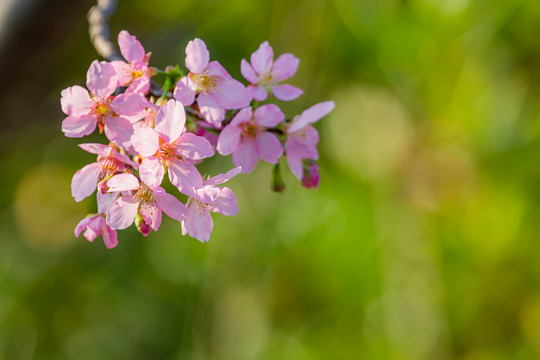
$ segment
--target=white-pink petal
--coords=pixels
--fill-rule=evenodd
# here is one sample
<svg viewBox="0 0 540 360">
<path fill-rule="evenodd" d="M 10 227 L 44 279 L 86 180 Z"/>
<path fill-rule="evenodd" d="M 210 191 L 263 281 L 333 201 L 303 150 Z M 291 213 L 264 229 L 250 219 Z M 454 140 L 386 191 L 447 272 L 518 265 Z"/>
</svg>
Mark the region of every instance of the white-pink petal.
<svg viewBox="0 0 540 360">
<path fill-rule="evenodd" d="M 298 180 L 301 180 L 303 175 L 303 167 L 302 160 L 299 158 L 292 156 L 287 153 L 286 159 L 289 167 L 291 171 L 295 176 Z"/>
<path fill-rule="evenodd" d="M 253 68 L 256 73 L 261 74 L 269 73 L 272 66 L 273 56 L 273 49 L 269 45 L 268 41 L 264 41 L 259 47 L 251 56 L 250 61 L 251 59 L 251 64 Z"/>
<path fill-rule="evenodd" d="M 155 129 L 160 135 L 162 139 L 168 142 L 173 142 L 180 136 L 183 131 L 185 125 L 186 119 L 184 107 L 181 102 L 174 100 L 168 100 L 160 109 L 156 115 L 155 122 Z"/>
<path fill-rule="evenodd" d="M 215 202 L 217 206 L 215 211 L 227 216 L 235 216 L 239 210 L 237 205 L 237 201 L 235 196 L 231 189 L 226 187 L 221 190 L 217 200 Z"/>
<path fill-rule="evenodd" d="M 142 95 L 134 93 L 125 93 L 118 96 L 111 102 L 110 107 L 118 116 L 125 118 L 133 122 L 142 119 L 146 115 L 147 101 Z"/>
<path fill-rule="evenodd" d="M 154 155 L 158 151 L 159 147 L 159 135 L 151 128 L 143 127 L 139 127 L 134 129 L 133 137 L 132 135 L 131 139 L 131 143 L 133 147 L 140 155 L 144 157 L 148 157 Z"/>
<path fill-rule="evenodd" d="M 239 143 L 241 138 L 242 130 L 239 126 L 234 125 L 231 123 L 224 128 L 220 134 L 218 140 L 217 144 L 217 148 L 218 152 L 222 155 L 226 155 L 230 154 L 235 150 Z"/>
<path fill-rule="evenodd" d="M 202 72 L 208 64 L 209 60 L 209 52 L 203 40 L 196 38 L 189 42 L 186 48 L 186 56 L 185 63 L 186 67 L 190 70 L 190 72 L 198 74 Z"/>
<path fill-rule="evenodd" d="M 141 43 L 137 40 L 135 36 L 130 35 L 128 31 L 122 30 L 118 36 L 118 42 L 121 53 L 124 58 L 130 62 L 135 61 L 143 61 L 145 56 L 145 52 L 143 47 Z"/>
<path fill-rule="evenodd" d="M 197 100 L 200 110 L 204 117 L 206 121 L 218 127 L 221 127 L 221 123 L 225 116 L 225 110 L 224 108 L 217 99 L 215 95 L 211 93 L 202 93 L 198 96 Z"/>
<path fill-rule="evenodd" d="M 255 110 L 254 117 L 255 122 L 260 125 L 269 128 L 277 126 L 285 117 L 284 113 L 280 110 L 278 106 L 274 104 L 267 104 L 259 107 Z"/>
<path fill-rule="evenodd" d="M 143 218 L 144 222 L 151 228 L 155 231 L 159 231 L 158 230 L 161 224 L 162 218 L 162 211 L 158 207 L 145 203 L 141 203 L 139 210 L 140 213 Z"/>
<path fill-rule="evenodd" d="M 244 78 L 253 84 L 257 84 L 258 78 L 250 64 L 244 59 L 242 59 L 241 64 L 241 72 Z"/>
<path fill-rule="evenodd" d="M 222 106 L 226 109 L 237 109 L 242 108 L 248 106 L 251 100 L 251 95 L 245 86 L 236 80 L 232 79 L 224 79 L 216 89 L 215 92 L 217 98 Z"/>
<path fill-rule="evenodd" d="M 232 120 L 230 124 L 236 126 L 242 124 L 251 120 L 252 116 L 252 108 L 250 107 L 246 107 L 238 112 Z"/>
<path fill-rule="evenodd" d="M 176 85 L 173 95 L 175 99 L 181 102 L 185 106 L 191 105 L 194 101 L 196 93 L 197 85 L 187 76 L 180 79 Z"/>
<path fill-rule="evenodd" d="M 124 229 L 130 226 L 134 221 L 138 211 L 139 203 L 137 202 L 133 202 L 133 196 L 129 195 L 124 195 L 119 198 L 114 202 L 112 203 L 107 212 L 107 216 L 106 221 L 110 228 L 114 230 L 119 230 Z"/>
<path fill-rule="evenodd" d="M 186 218 L 184 223 L 186 231 L 191 237 L 203 242 L 209 241 L 213 226 L 213 221 L 209 211 L 205 209 L 199 209 L 194 201 L 188 208 Z"/>
<path fill-rule="evenodd" d="M 74 232 L 76 237 L 78 237 L 83 230 L 86 229 L 87 225 L 88 225 L 92 218 L 92 217 L 87 216 L 80 221 L 75 228 Z"/>
<path fill-rule="evenodd" d="M 104 128 L 105 133 L 108 139 L 122 146 L 127 146 L 133 133 L 133 127 L 130 121 L 124 118 L 117 117 L 107 119 Z"/>
<path fill-rule="evenodd" d="M 316 104 L 305 110 L 301 114 L 288 130 L 288 133 L 291 133 L 301 129 L 308 124 L 316 122 L 329 113 L 334 109 L 335 105 L 334 101 L 327 101 Z"/>
<path fill-rule="evenodd" d="M 139 172 L 141 180 L 146 184 L 151 187 L 156 187 L 160 185 L 163 179 L 165 171 L 164 166 L 160 159 L 152 156 L 144 159 L 139 167 Z"/>
<path fill-rule="evenodd" d="M 281 84 L 283 85 L 279 85 L 272 87 L 272 92 L 274 96 L 278 99 L 282 101 L 289 101 L 293 100 L 297 98 L 304 93 L 303 92 L 302 90 L 294 86 L 287 84 Z"/>
<path fill-rule="evenodd" d="M 186 161 L 179 161 L 173 165 L 168 168 L 169 178 L 172 184 L 178 188 L 180 192 L 190 196 L 194 193 L 195 189 L 200 188 L 198 187 L 202 186 L 203 181 L 202 177 L 199 172 L 194 165 Z"/>
<path fill-rule="evenodd" d="M 62 130 L 65 136 L 75 138 L 83 137 L 83 136 L 91 134 L 96 128 L 97 124 L 95 116 L 91 115 L 84 115 L 80 116 L 70 116 L 66 117 L 62 123 Z"/>
<path fill-rule="evenodd" d="M 96 96 L 102 99 L 106 98 L 114 92 L 117 86 L 118 79 L 114 67 L 110 63 L 104 62 L 99 62 L 96 60 L 94 60 L 91 65 L 87 73 L 87 88 Z"/>
<path fill-rule="evenodd" d="M 198 136 L 192 133 L 183 133 L 178 139 L 176 143 L 176 153 L 180 155 L 185 158 L 192 160 L 201 160 L 205 158 L 211 157 L 215 154 L 212 146 L 208 140 L 202 136 Z"/>
<path fill-rule="evenodd" d="M 237 175 L 241 173 L 241 167 L 236 167 L 223 174 L 219 174 L 204 181 L 204 185 L 217 185 L 225 182 L 231 179 Z"/>
<path fill-rule="evenodd" d="M 267 99 L 268 97 L 268 93 L 264 87 L 260 86 L 253 85 L 249 85 L 248 88 L 253 99 L 257 101 L 263 101 Z"/>
<path fill-rule="evenodd" d="M 62 111 L 67 115 L 75 116 L 79 116 L 88 114 L 91 110 L 92 104 L 88 91 L 82 87 L 77 85 L 64 89 L 61 93 L 61 103 Z"/>
<path fill-rule="evenodd" d="M 138 189 L 140 186 L 139 180 L 132 174 L 126 173 L 122 173 L 124 174 L 119 174 L 112 177 L 106 182 L 110 192 L 114 192 L 129 191 Z"/>
<path fill-rule="evenodd" d="M 280 82 L 291 77 L 296 73 L 299 63 L 299 59 L 290 53 L 286 53 L 279 56 L 274 63 L 272 68 L 271 75 L 274 81 Z"/>
<path fill-rule="evenodd" d="M 105 245 L 108 249 L 112 249 L 118 245 L 117 232 L 113 230 L 108 226 L 104 223 L 102 227 L 102 237 Z"/>
<path fill-rule="evenodd" d="M 259 151 L 257 145 L 255 141 L 241 141 L 234 151 L 232 153 L 232 159 L 235 166 L 239 166 L 242 168 L 242 172 L 246 173 L 250 173 L 253 169 L 258 161 L 259 157 Z"/>
<path fill-rule="evenodd" d="M 76 202 L 79 202 L 93 193 L 96 189 L 97 184 L 99 176 L 99 165 L 96 161 L 96 163 L 92 163 L 85 166 L 74 174 L 71 184 L 72 194 Z"/>
<path fill-rule="evenodd" d="M 265 161 L 274 164 L 276 164 L 283 153 L 283 148 L 277 136 L 271 133 L 267 132 L 262 132 L 257 135 L 256 140 L 258 145 L 260 158 Z"/>
<path fill-rule="evenodd" d="M 170 217 L 178 221 L 183 221 L 186 215 L 187 210 L 184 204 L 180 202 L 177 198 L 172 195 L 165 192 L 162 188 L 157 188 L 159 189 L 155 189 L 154 193 L 158 207 L 166 213 Z"/>
<path fill-rule="evenodd" d="M 102 144 L 96 143 L 84 143 L 78 145 L 80 148 L 90 153 L 105 157 L 110 155 L 112 149 L 110 146 Z"/>
</svg>

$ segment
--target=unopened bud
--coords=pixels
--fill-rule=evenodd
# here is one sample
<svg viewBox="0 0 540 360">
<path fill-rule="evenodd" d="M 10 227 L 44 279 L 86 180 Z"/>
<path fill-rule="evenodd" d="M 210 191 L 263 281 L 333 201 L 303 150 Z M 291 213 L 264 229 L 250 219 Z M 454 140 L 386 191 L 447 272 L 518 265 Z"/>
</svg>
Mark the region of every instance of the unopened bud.
<svg viewBox="0 0 540 360">
<path fill-rule="evenodd" d="M 146 236 L 150 233 L 151 229 L 145 222 L 141 215 L 138 212 L 137 215 L 135 219 L 135 224 L 138 231 L 145 236 Z"/>
<path fill-rule="evenodd" d="M 109 179 L 104 179 L 98 183 L 97 188 L 100 193 L 105 194 L 108 192 L 109 188 L 107 185 L 107 180 Z"/>
<path fill-rule="evenodd" d="M 282 192 L 283 192 L 285 188 L 285 184 L 281 175 L 279 163 L 276 163 L 274 167 L 272 175 L 271 188 L 272 191 L 281 193 Z"/>
<path fill-rule="evenodd" d="M 302 185 L 307 188 L 317 188 L 320 180 L 319 167 L 313 160 L 308 160 L 304 162 L 303 170 Z"/>
</svg>

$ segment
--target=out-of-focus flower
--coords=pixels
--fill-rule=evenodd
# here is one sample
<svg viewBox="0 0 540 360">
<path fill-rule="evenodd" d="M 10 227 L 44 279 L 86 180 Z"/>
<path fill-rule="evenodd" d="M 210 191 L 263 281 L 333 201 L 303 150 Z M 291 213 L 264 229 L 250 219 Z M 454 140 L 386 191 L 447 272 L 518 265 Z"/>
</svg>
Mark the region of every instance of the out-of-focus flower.
<svg viewBox="0 0 540 360">
<path fill-rule="evenodd" d="M 87 216 L 79 222 L 75 229 L 75 236 L 78 237 L 84 229 L 84 236 L 88 241 L 92 242 L 97 236 L 102 235 L 105 246 L 109 249 L 116 247 L 118 243 L 117 236 L 117 232 L 108 226 L 105 221 L 105 213 L 112 202 L 116 199 L 117 195 L 116 193 L 102 194 L 97 192 L 98 213 Z"/>
</svg>

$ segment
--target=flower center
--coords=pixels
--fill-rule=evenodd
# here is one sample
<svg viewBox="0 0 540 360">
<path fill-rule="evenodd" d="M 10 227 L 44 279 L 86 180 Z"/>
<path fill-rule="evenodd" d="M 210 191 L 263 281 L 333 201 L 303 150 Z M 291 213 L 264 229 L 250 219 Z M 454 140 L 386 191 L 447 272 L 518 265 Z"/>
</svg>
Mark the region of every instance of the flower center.
<svg viewBox="0 0 540 360">
<path fill-rule="evenodd" d="M 163 143 L 160 147 L 156 154 L 156 157 L 158 157 L 162 160 L 163 164 L 167 167 L 171 166 L 174 162 L 179 161 L 183 161 L 183 156 L 177 153 L 176 152 L 177 145 L 173 143 L 174 144 L 168 143 Z"/>
<path fill-rule="evenodd" d="M 268 73 L 264 73 L 260 75 L 260 80 L 259 78 L 260 84 L 264 87 L 268 87 L 274 85 L 274 80 L 272 76 Z"/>
<path fill-rule="evenodd" d="M 155 204 L 156 200 L 154 195 L 152 189 L 147 186 L 147 185 L 143 183 L 142 182 L 140 187 L 137 191 L 134 196 L 134 200 L 141 203 L 148 204 Z"/>
<path fill-rule="evenodd" d="M 100 179 L 104 179 L 110 176 L 127 168 L 125 164 L 119 161 L 112 157 L 106 157 L 98 160 L 100 171 L 99 175 Z"/>
<path fill-rule="evenodd" d="M 131 74 L 131 82 L 132 82 L 138 78 L 142 77 L 144 74 L 145 73 L 141 70 L 137 70 L 139 71 L 132 71 Z"/>
<path fill-rule="evenodd" d="M 252 137 L 256 136 L 259 131 L 259 127 L 254 122 L 250 121 L 244 123 L 243 130 L 243 135 Z"/>
<path fill-rule="evenodd" d="M 210 90 L 214 89 L 221 78 L 220 77 L 203 74 L 193 74 L 192 79 L 196 84 L 197 86 L 197 90 L 201 92 L 209 91 Z"/>
</svg>

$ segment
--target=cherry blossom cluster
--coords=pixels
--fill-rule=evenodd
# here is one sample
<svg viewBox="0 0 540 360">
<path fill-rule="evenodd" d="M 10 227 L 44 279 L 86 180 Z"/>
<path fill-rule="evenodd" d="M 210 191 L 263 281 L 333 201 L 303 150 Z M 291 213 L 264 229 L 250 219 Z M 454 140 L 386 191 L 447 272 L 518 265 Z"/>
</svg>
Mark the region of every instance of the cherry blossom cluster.
<svg viewBox="0 0 540 360">
<path fill-rule="evenodd" d="M 186 48 L 185 73 L 177 66 L 161 70 L 149 66 L 150 53 L 146 53 L 140 42 L 125 30 L 118 35 L 118 44 L 125 61 L 93 61 L 87 73 L 86 88 L 76 85 L 61 91 L 61 107 L 67 116 L 62 124 L 62 131 L 67 137 L 78 138 L 94 133 L 96 129 L 107 138 L 108 144 L 86 143 L 78 145 L 81 149 L 97 156 L 96 161 L 75 172 L 71 185 L 73 198 L 78 202 L 97 192 L 97 213 L 88 215 L 75 228 L 75 236 L 82 234 L 90 241 L 101 235 L 107 248 L 114 248 L 118 243 L 117 231 L 133 225 L 145 236 L 159 229 L 163 213 L 181 223 L 181 231 L 202 242 L 208 241 L 213 227 L 210 211 L 233 217 L 239 211 L 233 190 L 221 185 L 240 173 L 250 173 L 260 159 L 274 165 L 272 187 L 274 191 L 282 191 L 284 187 L 279 168 L 279 159 L 284 155 L 291 171 L 305 188 L 318 187 L 319 176 L 317 144 L 319 140 L 318 131 L 311 125 L 333 110 L 333 101 L 318 103 L 292 118 L 287 118 L 277 105 L 269 102 L 273 98 L 283 101 L 294 100 L 302 94 L 302 90 L 284 82 L 296 73 L 299 60 L 291 54 L 282 54 L 274 61 L 273 49 L 265 41 L 251 56 L 250 61 L 241 60 L 241 74 L 250 83 L 246 86 L 236 80 L 216 61 L 210 61 L 210 54 L 204 42 L 197 38 L 189 42 Z M 196 165 L 217 154 L 232 155 L 233 168 L 228 172 L 214 176 L 202 176 Z M 175 195 L 166 192 L 162 185 L 165 174 L 179 193 Z M 163 87 L 156 86 L 156 79 L 162 79 Z"/>
</svg>

